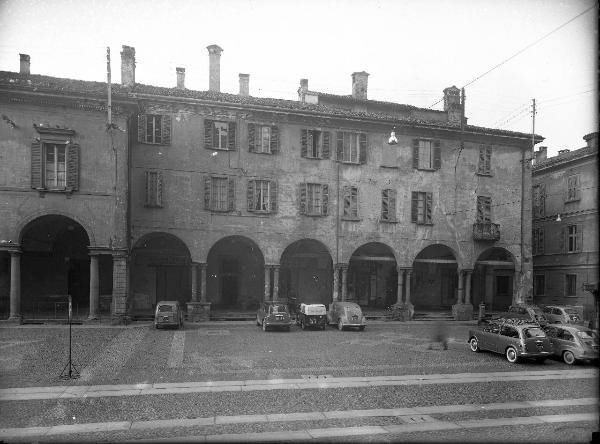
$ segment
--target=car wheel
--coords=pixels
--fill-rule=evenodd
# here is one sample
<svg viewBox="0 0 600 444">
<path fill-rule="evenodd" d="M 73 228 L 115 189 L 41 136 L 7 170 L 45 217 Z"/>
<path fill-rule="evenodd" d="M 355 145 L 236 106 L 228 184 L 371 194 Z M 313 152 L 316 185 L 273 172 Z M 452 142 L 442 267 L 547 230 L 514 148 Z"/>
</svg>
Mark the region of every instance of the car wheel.
<svg viewBox="0 0 600 444">
<path fill-rule="evenodd" d="M 267 325 L 265 321 L 263 319 L 262 326 L 262 330 L 266 332 L 267 330 Z"/>
<path fill-rule="evenodd" d="M 562 356 L 563 358 L 563 360 L 566 364 L 571 365 L 575 364 L 576 360 L 574 354 L 570 351 L 566 350 L 568 351 L 564 351 Z"/>
<path fill-rule="evenodd" d="M 517 352 L 515 348 L 511 346 L 506 349 L 506 353 L 505 353 L 507 361 L 511 363 L 516 363 L 518 360 L 518 356 Z"/>
<path fill-rule="evenodd" d="M 338 320 L 338 328 L 341 332 L 343 330 L 344 326 L 341 318 L 339 319 Z"/>
<path fill-rule="evenodd" d="M 474 338 L 471 338 L 469 342 L 470 348 L 472 352 L 479 352 L 480 350 L 479 345 L 478 347 L 478 342 L 477 338 L 473 337 Z"/>
</svg>

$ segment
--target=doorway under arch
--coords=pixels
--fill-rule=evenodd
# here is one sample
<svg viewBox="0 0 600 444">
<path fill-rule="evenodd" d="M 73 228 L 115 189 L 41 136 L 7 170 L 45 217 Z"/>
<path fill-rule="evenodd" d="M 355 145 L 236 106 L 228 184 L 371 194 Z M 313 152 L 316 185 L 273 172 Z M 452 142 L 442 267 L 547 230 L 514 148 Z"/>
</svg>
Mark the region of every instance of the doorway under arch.
<svg viewBox="0 0 600 444">
<path fill-rule="evenodd" d="M 473 274 L 473 304 L 478 305 L 485 302 L 486 307 L 486 311 L 506 311 L 513 301 L 515 269 L 515 261 L 513 255 L 508 251 L 500 247 L 492 247 L 481 253 L 475 263 Z"/>
<path fill-rule="evenodd" d="M 392 249 L 383 243 L 371 242 L 358 247 L 350 258 L 348 270 L 347 295 L 347 300 L 355 302 L 362 306 L 370 307 L 383 308 L 390 306 L 396 302 L 397 296 L 398 280 L 397 263 Z"/>
<path fill-rule="evenodd" d="M 417 310 L 450 310 L 457 300 L 458 274 L 458 267 L 456 257 L 450 248 L 441 244 L 434 244 L 423 249 L 416 257 L 413 263 L 412 295 L 411 300 Z"/>
</svg>

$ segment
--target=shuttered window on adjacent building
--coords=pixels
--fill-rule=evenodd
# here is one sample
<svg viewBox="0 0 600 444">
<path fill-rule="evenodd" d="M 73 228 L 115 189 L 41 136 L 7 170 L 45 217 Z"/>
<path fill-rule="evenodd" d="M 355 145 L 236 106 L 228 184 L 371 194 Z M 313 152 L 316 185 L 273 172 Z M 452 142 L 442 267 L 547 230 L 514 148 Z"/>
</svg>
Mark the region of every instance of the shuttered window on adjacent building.
<svg viewBox="0 0 600 444">
<path fill-rule="evenodd" d="M 437 170 L 441 168 L 441 144 L 440 140 L 418 139 L 413 139 L 413 168 L 423 170 Z"/>
<path fill-rule="evenodd" d="M 477 170 L 477 174 L 482 175 L 491 175 L 491 160 L 492 148 L 489 146 L 481 145 L 479 149 L 479 153 Z"/>
<path fill-rule="evenodd" d="M 483 196 L 477 196 L 477 204 L 476 223 L 491 223 L 491 197 Z"/>
<path fill-rule="evenodd" d="M 236 151 L 236 122 L 217 121 L 206 119 L 204 121 L 204 148 L 211 150 L 223 150 Z"/>
<path fill-rule="evenodd" d="M 337 143 L 336 156 L 337 160 L 346 163 L 365 164 L 367 159 L 367 137 L 365 133 L 341 132 L 337 132 Z"/>
<path fill-rule="evenodd" d="M 580 179 L 579 175 L 572 175 L 567 178 L 567 191 L 566 200 L 567 202 L 571 201 L 575 201 L 580 199 Z"/>
<path fill-rule="evenodd" d="M 31 187 L 38 190 L 57 191 L 74 191 L 79 189 L 79 181 L 80 145 L 73 143 L 63 143 L 36 141 L 31 144 Z"/>
<path fill-rule="evenodd" d="M 305 129 L 301 129 L 301 157 L 313 159 L 330 159 L 330 142 L 331 136 L 330 132 L 317 130 Z"/>
<path fill-rule="evenodd" d="M 276 154 L 279 150 L 279 130 L 277 126 L 272 126 L 249 123 L 248 126 L 248 148 L 250 152 L 269 154 Z"/>
<path fill-rule="evenodd" d="M 218 212 L 227 212 L 235 210 L 235 179 L 233 178 L 220 176 L 205 176 L 204 195 L 204 207 L 206 210 Z"/>
<path fill-rule="evenodd" d="M 561 250 L 562 252 L 571 253 L 581 252 L 583 243 L 583 233 L 582 226 L 573 224 L 562 227 L 561 231 L 560 240 Z"/>
<path fill-rule="evenodd" d="M 565 277 L 565 296 L 576 296 L 577 292 L 577 275 L 573 274 L 566 274 Z"/>
<path fill-rule="evenodd" d="M 534 296 L 543 296 L 545 293 L 545 275 L 543 274 L 535 274 L 534 277 Z"/>
<path fill-rule="evenodd" d="M 249 180 L 247 190 L 247 209 L 249 212 L 268 213 L 272 213 L 277 211 L 277 182 L 269 180 Z"/>
<path fill-rule="evenodd" d="M 342 218 L 348 220 L 357 220 L 359 216 L 358 207 L 358 188 L 354 186 L 343 186 L 343 211 Z"/>
<path fill-rule="evenodd" d="M 532 234 L 532 251 L 534 255 L 544 254 L 545 250 L 545 237 L 544 228 L 534 228 Z"/>
<path fill-rule="evenodd" d="M 152 144 L 169 145 L 171 144 L 171 116 L 167 115 L 145 114 L 140 114 L 138 117 L 138 143 Z"/>
<path fill-rule="evenodd" d="M 432 192 L 412 192 L 411 207 L 411 222 L 419 224 L 432 224 L 432 209 L 433 211 Z"/>
<path fill-rule="evenodd" d="M 146 193 L 145 206 L 159 208 L 163 207 L 163 202 L 162 198 L 163 190 L 163 179 L 161 171 L 145 171 L 145 178 L 146 188 L 145 186 Z"/>
<path fill-rule="evenodd" d="M 388 222 L 396 222 L 396 190 L 392 189 L 382 189 L 381 210 L 381 221 Z"/>
<path fill-rule="evenodd" d="M 546 184 L 540 184 L 533 187 L 533 217 L 544 217 L 546 213 L 545 211 L 546 191 Z"/>
<path fill-rule="evenodd" d="M 299 210 L 301 214 L 312 216 L 326 216 L 328 213 L 328 208 L 329 192 L 328 185 L 316 183 L 301 183 L 299 186 Z"/>
</svg>

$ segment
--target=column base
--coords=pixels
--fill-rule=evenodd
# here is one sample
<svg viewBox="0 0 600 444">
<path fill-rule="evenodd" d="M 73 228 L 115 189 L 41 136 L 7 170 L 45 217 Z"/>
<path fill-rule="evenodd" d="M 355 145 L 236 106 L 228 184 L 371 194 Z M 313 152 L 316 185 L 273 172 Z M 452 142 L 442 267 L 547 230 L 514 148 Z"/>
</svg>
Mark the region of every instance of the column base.
<svg viewBox="0 0 600 444">
<path fill-rule="evenodd" d="M 90 314 L 89 316 L 88 314 L 87 320 L 90 321 L 99 320 L 100 318 L 100 316 L 96 314 Z"/>
<path fill-rule="evenodd" d="M 454 320 L 461 321 L 473 320 L 473 308 L 472 304 L 456 304 L 452 306 L 452 313 Z"/>
<path fill-rule="evenodd" d="M 414 313 L 414 305 L 410 303 L 401 303 L 392 305 L 392 319 L 402 321 L 409 321 L 413 319 Z"/>
<path fill-rule="evenodd" d="M 13 325 L 19 325 L 23 323 L 23 319 L 22 315 L 17 315 L 13 316 L 11 316 L 6 320 L 2 322 Z"/>
<path fill-rule="evenodd" d="M 111 325 L 127 325 L 132 322 L 132 320 L 131 316 L 124 314 L 113 314 L 111 318 Z"/>
<path fill-rule="evenodd" d="M 210 319 L 210 312 L 211 302 L 187 302 L 187 315 L 186 320 L 192 322 L 208 322 Z"/>
</svg>

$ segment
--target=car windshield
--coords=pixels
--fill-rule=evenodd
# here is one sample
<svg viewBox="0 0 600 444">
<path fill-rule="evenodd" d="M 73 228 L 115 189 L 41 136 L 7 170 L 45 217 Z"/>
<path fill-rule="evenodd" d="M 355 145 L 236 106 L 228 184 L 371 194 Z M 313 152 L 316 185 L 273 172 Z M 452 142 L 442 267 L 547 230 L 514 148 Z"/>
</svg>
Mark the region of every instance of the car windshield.
<svg viewBox="0 0 600 444">
<path fill-rule="evenodd" d="M 564 310 L 567 314 L 572 315 L 578 315 L 578 311 L 576 309 L 570 308 L 564 308 Z"/>
<path fill-rule="evenodd" d="M 271 306 L 271 313 L 278 313 L 282 314 L 287 312 L 287 307 L 284 305 L 275 305 Z"/>
<path fill-rule="evenodd" d="M 539 337 L 543 338 L 547 336 L 545 335 L 544 331 L 540 328 L 536 327 L 532 327 L 530 328 L 525 328 L 524 330 L 524 334 L 526 338 L 532 338 Z"/>
<path fill-rule="evenodd" d="M 158 311 L 161 312 L 172 312 L 173 310 L 173 306 L 171 305 L 161 305 L 158 307 Z"/>
<path fill-rule="evenodd" d="M 538 315 L 542 315 L 543 317 L 543 313 L 541 309 L 537 307 L 533 307 L 535 308 L 532 308 L 535 314 Z"/>
</svg>

